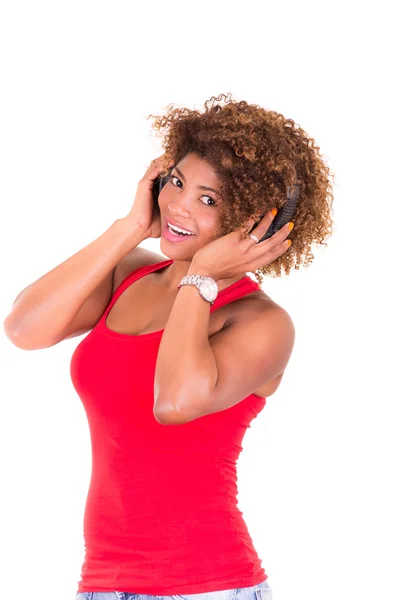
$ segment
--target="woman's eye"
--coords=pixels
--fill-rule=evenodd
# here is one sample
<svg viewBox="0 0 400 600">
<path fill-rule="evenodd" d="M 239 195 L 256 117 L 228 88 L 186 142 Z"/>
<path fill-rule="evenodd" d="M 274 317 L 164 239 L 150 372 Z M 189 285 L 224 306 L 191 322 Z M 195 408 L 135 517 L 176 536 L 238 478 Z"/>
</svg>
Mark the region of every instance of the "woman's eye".
<svg viewBox="0 0 400 600">
<path fill-rule="evenodd" d="M 207 206 L 216 206 L 216 204 L 214 200 L 209 196 L 203 195 L 202 198 L 206 198 L 212 201 L 214 203 L 212 204 L 207 204 Z"/>
<path fill-rule="evenodd" d="M 216 201 L 215 203 L 214 199 L 209 196 L 205 195 L 203 195 L 202 198 L 206 198 L 212 201 L 214 203 L 212 204 L 207 204 L 207 206 L 216 206 Z M 170 176 L 170 180 L 172 183 L 172 179 L 175 179 L 181 183 L 182 183 L 180 179 L 177 177 L 173 175 Z M 176 187 L 178 187 L 174 184 L 171 185 L 173 185 Z"/>
<path fill-rule="evenodd" d="M 173 179 L 178 179 L 176 180 L 181 181 L 175 176 L 171 175 L 170 178 L 171 183 Z M 174 183 L 173 185 L 175 185 Z"/>
</svg>

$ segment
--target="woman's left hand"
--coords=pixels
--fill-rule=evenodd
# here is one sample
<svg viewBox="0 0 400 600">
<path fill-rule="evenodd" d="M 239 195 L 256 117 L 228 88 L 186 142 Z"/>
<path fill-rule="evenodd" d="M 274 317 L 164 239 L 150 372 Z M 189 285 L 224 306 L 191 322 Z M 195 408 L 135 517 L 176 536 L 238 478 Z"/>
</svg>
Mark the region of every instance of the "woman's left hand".
<svg viewBox="0 0 400 600">
<path fill-rule="evenodd" d="M 195 273 L 212 277 L 215 281 L 237 277 L 246 272 L 252 272 L 272 262 L 286 251 L 289 246 L 287 238 L 290 232 L 289 224 L 285 225 L 273 235 L 262 242 L 257 243 L 245 233 L 255 224 L 256 219 L 251 219 L 238 229 L 207 244 L 194 254 L 188 274 Z M 267 232 L 275 216 L 270 210 L 251 233 L 259 239 Z"/>
</svg>

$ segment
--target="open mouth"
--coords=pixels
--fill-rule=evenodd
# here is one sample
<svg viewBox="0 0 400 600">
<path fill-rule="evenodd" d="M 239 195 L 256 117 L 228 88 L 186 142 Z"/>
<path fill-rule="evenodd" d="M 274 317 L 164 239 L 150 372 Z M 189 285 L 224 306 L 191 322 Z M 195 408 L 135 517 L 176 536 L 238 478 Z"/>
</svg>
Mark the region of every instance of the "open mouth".
<svg viewBox="0 0 400 600">
<path fill-rule="evenodd" d="M 194 237 L 196 235 L 193 233 L 185 232 L 185 230 L 180 230 L 182 229 L 168 224 L 167 220 L 165 220 L 163 230 L 163 236 L 168 240 L 173 242 L 180 241 L 184 241 Z"/>
</svg>

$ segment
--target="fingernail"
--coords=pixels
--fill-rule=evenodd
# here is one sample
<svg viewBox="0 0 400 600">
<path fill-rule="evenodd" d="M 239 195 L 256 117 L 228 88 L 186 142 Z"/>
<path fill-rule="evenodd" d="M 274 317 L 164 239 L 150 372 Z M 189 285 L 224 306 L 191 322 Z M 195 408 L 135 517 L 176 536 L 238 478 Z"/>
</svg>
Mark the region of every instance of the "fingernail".
<svg viewBox="0 0 400 600">
<path fill-rule="evenodd" d="M 277 208 L 275 208 L 271 210 L 272 215 L 275 217 L 278 211 Z"/>
</svg>

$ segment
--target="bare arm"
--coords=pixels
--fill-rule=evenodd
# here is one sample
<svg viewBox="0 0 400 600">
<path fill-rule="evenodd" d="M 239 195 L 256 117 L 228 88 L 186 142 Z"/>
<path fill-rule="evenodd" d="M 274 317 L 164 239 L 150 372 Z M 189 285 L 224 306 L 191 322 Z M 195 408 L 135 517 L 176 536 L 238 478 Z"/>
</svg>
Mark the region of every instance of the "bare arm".
<svg viewBox="0 0 400 600">
<path fill-rule="evenodd" d="M 59 341 L 86 301 L 92 297 L 97 307 L 97 313 L 92 311 L 94 317 L 99 316 L 99 311 L 104 310 L 112 290 L 112 278 L 116 265 L 145 238 L 144 231 L 125 218 L 119 218 L 106 231 L 92 242 L 31 284 L 16 297 L 10 313 L 4 321 L 4 330 L 8 338 L 17 346 L 24 349 L 34 349 L 48 347 Z"/>
</svg>

